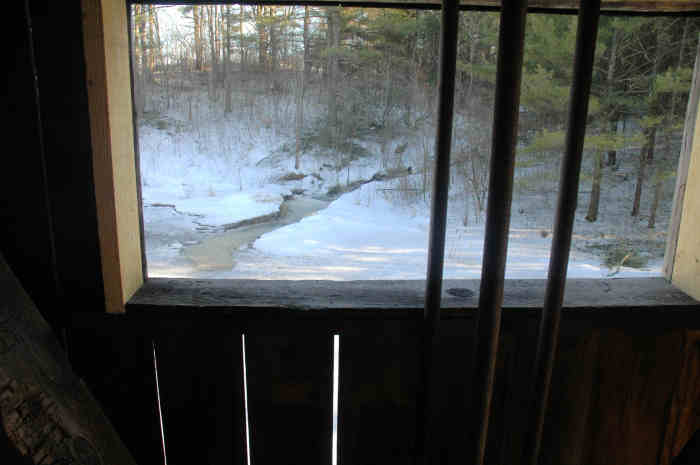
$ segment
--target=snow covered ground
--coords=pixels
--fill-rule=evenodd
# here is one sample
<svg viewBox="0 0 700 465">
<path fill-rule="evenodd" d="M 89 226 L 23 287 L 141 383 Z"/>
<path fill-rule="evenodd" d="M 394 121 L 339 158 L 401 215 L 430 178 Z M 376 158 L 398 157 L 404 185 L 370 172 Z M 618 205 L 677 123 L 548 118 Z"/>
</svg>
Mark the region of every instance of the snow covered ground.
<svg viewBox="0 0 700 465">
<path fill-rule="evenodd" d="M 240 252 L 236 267 L 220 277 L 268 279 L 321 279 L 344 280 L 375 279 L 424 279 L 427 265 L 427 250 L 429 231 L 429 218 L 426 211 L 417 212 L 394 206 L 377 195 L 378 185 L 367 184 L 358 190 L 344 195 L 325 209 L 296 223 L 266 234 L 256 241 L 253 248 Z M 543 238 L 540 230 L 513 227 L 509 240 L 507 274 L 508 278 L 542 278 L 546 276 L 551 237 Z M 484 231 L 482 225 L 466 227 L 456 225 L 453 217 L 448 232 L 448 246 L 445 252 L 444 278 L 480 278 Z M 571 257 L 568 274 L 572 277 L 600 278 L 610 274 L 611 270 L 601 265 L 599 257 L 574 251 Z M 615 276 L 647 276 L 658 272 L 659 264 L 643 270 L 623 267 Z"/>
<path fill-rule="evenodd" d="M 381 194 L 384 183 L 369 183 L 354 191 L 343 195 L 326 208 L 299 221 L 264 234 L 251 245 L 236 251 L 233 267 L 229 269 L 203 270 L 191 265 L 183 258 L 182 249 L 188 245 L 177 241 L 163 243 L 148 254 L 149 276 L 216 278 L 360 280 L 365 279 L 424 279 L 427 262 L 427 250 L 429 231 L 429 217 L 426 208 L 419 210 L 392 205 Z M 446 278 L 480 278 L 484 231 L 483 225 L 463 226 L 453 215 L 449 222 L 444 274 Z M 545 278 L 552 236 L 542 237 L 542 229 L 514 226 L 509 239 L 507 274 L 509 278 Z M 192 217 L 167 208 L 145 207 L 146 229 L 152 236 L 158 231 L 167 230 L 176 238 L 188 229 L 197 229 Z M 601 264 L 600 257 L 573 250 L 570 258 L 569 277 L 607 277 L 613 272 Z M 660 262 L 643 269 L 621 267 L 614 276 L 645 276 L 659 274 Z M 255 209 L 248 209 L 251 198 L 242 197 L 242 208 L 252 213 Z M 190 213 L 207 214 L 210 204 L 200 211 L 193 207 Z M 214 233 L 204 233 L 191 243 L 205 240 Z"/>
<path fill-rule="evenodd" d="M 420 185 L 422 175 L 415 171 L 405 179 L 369 182 L 323 205 L 308 208 L 290 224 L 281 221 L 223 232 L 227 225 L 279 212 L 286 207 L 284 197 L 317 202 L 335 186 L 365 180 L 386 169 L 379 156 L 358 158 L 341 171 L 330 170 L 328 155 L 305 154 L 299 170 L 294 170 L 294 157 L 281 149 L 294 143 L 288 131 L 239 122 L 234 114 L 231 118 L 200 116 L 207 124 L 188 124 L 182 114 L 173 113 L 158 120 L 140 121 L 139 136 L 148 276 L 207 278 L 299 279 L 361 280 L 366 279 L 425 279 L 429 230 L 429 199 L 397 200 L 396 193 L 407 186 Z M 545 278 L 551 242 L 551 229 L 556 193 L 552 191 L 529 194 L 521 188 L 514 196 L 506 273 L 508 278 Z M 464 226 L 465 199 L 453 193 L 450 200 L 444 274 L 445 278 L 480 278 L 484 225 L 472 215 Z M 661 260 L 657 255 L 640 268 L 604 266 L 602 257 L 587 248 L 574 246 L 570 256 L 569 277 L 644 276 L 660 274 Z M 577 217 L 575 236 L 586 239 L 624 236 L 632 221 L 618 212 L 629 197 L 629 181 L 610 195 L 620 201 L 602 201 L 600 223 L 590 224 Z M 402 163 L 416 167 L 423 156 L 414 136 L 407 149 L 401 136 L 387 146 L 364 141 L 365 148 L 373 153 L 396 155 L 403 144 Z M 304 174 L 302 179 L 284 180 L 291 173 Z M 582 186 L 582 203 L 587 194 Z"/>
</svg>

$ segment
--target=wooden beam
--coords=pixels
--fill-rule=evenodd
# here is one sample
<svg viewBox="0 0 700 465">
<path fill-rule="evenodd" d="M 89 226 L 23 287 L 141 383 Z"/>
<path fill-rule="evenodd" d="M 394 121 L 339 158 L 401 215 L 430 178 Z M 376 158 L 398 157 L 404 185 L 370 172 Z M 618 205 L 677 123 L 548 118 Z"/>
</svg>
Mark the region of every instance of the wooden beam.
<svg viewBox="0 0 700 465">
<path fill-rule="evenodd" d="M 685 192 L 680 203 L 682 208 L 673 268 L 671 274 L 672 283 L 689 295 L 700 300 L 700 233 L 700 217 L 697 213 L 700 209 L 700 163 L 700 123 L 699 114 L 695 116 L 694 133 L 690 158 L 688 162 L 687 177 L 688 181 L 685 187 Z"/>
<path fill-rule="evenodd" d="M 123 0 L 82 0 L 84 41 L 90 115 L 94 178 L 98 216 L 98 226 L 106 308 L 107 312 L 120 313 L 124 311 L 124 304 L 143 283 L 136 168 L 134 150 L 134 140 L 126 6 Z"/>
<path fill-rule="evenodd" d="M 538 465 L 543 430 L 558 339 L 575 216 L 583 151 L 590 90 L 592 82 L 595 49 L 598 30 L 600 0 L 590 0 L 581 6 L 579 14 L 574 65 L 574 79 L 571 87 L 565 157 L 562 161 L 558 199 L 544 304 L 540 319 L 538 338 L 536 343 L 531 396 L 532 412 L 528 420 L 524 457 L 526 464 Z"/>
<path fill-rule="evenodd" d="M 700 97 L 700 84 L 698 80 L 700 76 L 700 44 L 698 44 L 690 93 L 687 106 L 681 150 L 674 193 L 672 216 L 669 225 L 669 229 L 666 240 L 666 248 L 664 258 L 664 274 L 669 281 L 672 277 L 682 214 L 689 167 L 693 148 L 693 142 L 696 129 L 695 125 Z"/>
<path fill-rule="evenodd" d="M 601 7 L 601 12 L 647 13 L 651 14 L 668 13 L 687 13 L 700 12 L 700 1 L 696 0 L 604 0 Z M 243 0 L 238 3 L 246 4 L 301 5 L 354 7 L 358 6 L 399 8 L 407 6 L 411 8 L 424 9 L 440 9 L 441 0 Z M 560 10 L 574 12 L 579 8 L 580 0 L 528 0 L 527 5 L 531 11 L 543 10 Z M 460 8 L 469 9 L 494 10 L 501 8 L 502 0 L 460 0 Z M 161 5 L 223 4 L 230 3 L 231 0 L 160 0 L 156 2 Z M 129 3 L 138 4 L 152 4 L 155 0 L 129 0 Z"/>
<path fill-rule="evenodd" d="M 15 450 L 14 455 L 25 458 L 25 463 L 91 463 L 135 465 L 135 461 L 113 428 L 101 407 L 72 369 L 71 365 L 48 324 L 41 316 L 0 254 L 0 438 L 6 435 L 5 448 Z"/>
<path fill-rule="evenodd" d="M 495 365 L 498 351 L 504 290 L 504 283 L 511 209 L 518 123 L 527 4 L 526 0 L 506 0 L 500 14 L 498 55 L 490 166 L 484 248 L 477 320 L 474 341 L 471 414 L 473 447 L 472 464 L 481 465 L 484 460 L 494 382 Z"/>
<path fill-rule="evenodd" d="M 438 111 L 435 152 L 434 180 L 432 194 L 430 234 L 422 333 L 422 388 L 420 392 L 418 454 L 422 455 L 424 465 L 432 463 L 434 452 L 434 441 L 436 416 L 434 411 L 435 375 L 433 367 L 435 363 L 435 350 L 439 337 L 440 309 L 441 305 L 448 202 L 449 195 L 450 161 L 452 141 L 454 101 L 459 13 L 457 0 L 444 0 L 441 17 L 441 27 Z"/>
</svg>

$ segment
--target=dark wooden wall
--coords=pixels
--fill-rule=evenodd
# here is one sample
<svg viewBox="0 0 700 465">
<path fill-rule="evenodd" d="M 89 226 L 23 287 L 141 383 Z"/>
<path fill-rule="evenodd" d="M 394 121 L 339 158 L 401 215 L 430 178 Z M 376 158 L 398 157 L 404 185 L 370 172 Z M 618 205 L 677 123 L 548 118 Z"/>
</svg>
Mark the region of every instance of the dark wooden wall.
<svg viewBox="0 0 700 465">
<path fill-rule="evenodd" d="M 32 30 L 29 36 L 24 1 L 7 2 L 8 17 L 6 42 L 15 62 L 8 75 L 7 114 L 8 130 L 0 178 L 0 249 L 40 310 L 56 330 L 71 325 L 70 349 L 75 370 L 84 378 L 140 464 L 162 463 L 162 456 L 153 367 L 153 346 L 158 354 L 164 426 L 170 463 L 243 463 L 244 449 L 241 333 L 246 332 L 252 459 L 255 463 L 302 464 L 330 464 L 331 335 L 341 333 L 340 464 L 410 463 L 416 436 L 416 392 L 418 388 L 417 318 L 350 319 L 337 326 L 322 321 L 291 321 L 281 325 L 223 314 L 206 319 L 185 317 L 158 319 L 100 316 L 104 309 L 94 196 L 79 0 L 28 0 Z M 659 312 L 643 326 L 618 318 L 614 325 L 599 312 L 595 320 L 564 319 L 543 450 L 543 464 L 668 464 L 700 424 L 700 333 L 680 325 L 652 324 L 666 318 Z M 523 396 L 530 371 L 534 318 L 508 315 L 504 321 L 487 454 L 488 464 L 519 464 L 526 400 Z M 466 463 L 467 421 L 472 319 L 462 318 L 445 322 L 440 350 L 440 463 Z M 77 315 L 61 313 L 67 307 Z"/>
<path fill-rule="evenodd" d="M 331 464 L 332 334 L 340 334 L 340 384 L 339 447 L 341 465 L 412 464 L 416 435 L 416 400 L 419 387 L 418 319 L 346 319 L 342 321 L 302 320 L 274 324 L 245 315 L 211 314 L 207 317 L 131 317 L 80 317 L 71 336 L 75 368 L 100 399 L 138 462 L 152 464 L 160 452 L 159 431 L 153 411 L 154 387 L 151 340 L 156 344 L 168 463 L 190 463 L 198 456 L 201 463 L 244 463 L 244 439 L 241 334 L 245 332 L 252 461 L 257 464 Z M 651 465 L 670 464 L 700 425 L 700 331 L 667 326 L 608 325 L 600 318 L 589 322 L 565 318 L 555 371 L 541 463 L 570 465 L 623 464 Z M 508 312 L 504 320 L 486 459 L 487 464 L 520 464 L 524 428 L 523 415 L 529 403 L 525 394 L 530 377 L 535 326 L 534 318 Z M 467 464 L 469 376 L 468 356 L 472 348 L 472 318 L 445 319 L 440 346 L 438 464 Z M 135 412 L 141 412 L 140 421 L 134 422 Z M 96 367 L 95 358 L 105 361 Z"/>
<path fill-rule="evenodd" d="M 104 309 L 92 170 L 92 160 L 82 38 L 80 0 L 53 1 L 49 0 L 19 0 L 7 3 L 6 49 L 14 59 L 8 66 L 5 117 L 6 135 L 0 172 L 0 250 L 44 316 L 57 329 L 65 325 L 67 316 L 60 311 L 66 302 L 79 311 L 100 311 Z"/>
</svg>

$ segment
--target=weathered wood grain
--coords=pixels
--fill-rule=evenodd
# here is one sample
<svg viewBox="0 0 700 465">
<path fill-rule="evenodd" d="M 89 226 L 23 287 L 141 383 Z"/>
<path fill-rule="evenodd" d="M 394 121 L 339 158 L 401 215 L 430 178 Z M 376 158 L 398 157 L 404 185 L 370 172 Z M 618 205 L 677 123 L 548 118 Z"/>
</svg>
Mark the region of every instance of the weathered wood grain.
<svg viewBox="0 0 700 465">
<path fill-rule="evenodd" d="M 114 427 L 138 463 L 162 463 L 163 459 L 157 407 L 156 389 L 153 364 L 151 337 L 144 334 L 135 334 L 119 321 L 113 321 L 111 325 L 94 326 L 89 328 L 73 328 L 69 333 L 70 358 L 74 369 L 103 407 Z"/>
<path fill-rule="evenodd" d="M 261 332 L 250 330 L 246 332 L 246 355 L 248 390 L 248 403 L 251 443 L 251 457 L 253 465 L 262 465 L 275 463 L 293 465 L 329 465 L 331 456 L 332 400 L 332 337 L 330 333 L 319 331 L 312 333 L 297 333 L 293 327 L 288 327 L 287 334 Z"/>
<path fill-rule="evenodd" d="M 124 305 L 143 282 L 138 194 L 136 180 L 132 105 L 126 6 L 122 0 L 81 0 L 83 17 L 84 48 L 88 89 L 95 193 L 106 310 L 113 313 L 124 312 Z"/>
<path fill-rule="evenodd" d="M 594 377 L 599 355 L 599 333 L 587 328 L 579 329 L 566 324 L 562 329 L 552 382 L 552 388 L 543 439 L 540 463 L 544 464 L 577 465 L 586 465 L 585 457 L 588 445 L 586 441 L 590 426 L 590 418 L 592 411 Z"/>
<path fill-rule="evenodd" d="M 420 280 L 384 281 L 350 281 L 346 282 L 318 281 L 216 280 L 203 280 L 150 278 L 127 304 L 130 310 L 150 309 L 163 311 L 192 309 L 197 311 L 206 310 L 265 308 L 287 310 L 299 313 L 313 310 L 352 309 L 358 317 L 364 313 L 374 317 L 377 309 L 411 310 L 422 309 L 424 301 L 425 282 Z M 564 309 L 608 310 L 608 307 L 670 309 L 699 305 L 696 301 L 686 295 L 661 278 L 627 278 L 623 279 L 568 279 L 564 305 Z M 544 301 L 545 280 L 505 280 L 504 309 L 539 309 Z M 472 309 L 478 304 L 479 280 L 445 280 L 443 284 L 442 309 L 447 310 Z M 471 297 L 458 297 L 450 293 L 454 289 L 466 289 L 472 292 Z"/>
<path fill-rule="evenodd" d="M 236 465 L 245 465 L 243 381 L 241 331 L 231 325 L 207 326 L 190 324 L 180 321 L 171 321 L 159 331 L 156 340 L 157 365 L 164 433 L 168 463 L 173 465 L 198 463 Z"/>
<path fill-rule="evenodd" d="M 663 442 L 664 446 L 659 462 L 664 465 L 671 464 L 673 459 L 679 455 L 685 445 L 697 431 L 700 431 L 700 331 L 685 331 L 683 335 L 682 364 L 670 404 L 668 418 Z"/>
<path fill-rule="evenodd" d="M 697 50 L 690 93 L 687 104 L 682 143 L 678 164 L 676 180 L 674 191 L 672 215 L 669 224 L 668 234 L 666 238 L 666 245 L 663 269 L 665 277 L 670 280 L 672 277 L 685 195 L 688 173 L 696 127 L 696 120 L 700 98 L 700 59 L 700 45 Z"/>
<path fill-rule="evenodd" d="M 419 320 L 410 321 L 358 321 L 346 326 L 340 337 L 341 354 L 340 359 L 341 392 L 340 401 L 340 464 L 368 465 L 386 463 L 411 464 L 416 454 L 417 434 L 416 422 L 418 413 L 416 407 L 420 378 L 420 343 Z"/>
<path fill-rule="evenodd" d="M 34 463 L 118 463 L 127 465 L 135 463 L 96 401 L 73 372 L 66 357 L 47 323 L 40 315 L 0 254 L 0 421 L 0 426 L 15 449 Z"/>
</svg>

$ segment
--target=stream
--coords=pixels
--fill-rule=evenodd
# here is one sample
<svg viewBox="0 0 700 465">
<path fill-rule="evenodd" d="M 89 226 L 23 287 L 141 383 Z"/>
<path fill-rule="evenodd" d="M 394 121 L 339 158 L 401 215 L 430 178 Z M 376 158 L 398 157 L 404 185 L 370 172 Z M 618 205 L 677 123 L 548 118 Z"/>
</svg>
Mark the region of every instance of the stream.
<svg viewBox="0 0 700 465">
<path fill-rule="evenodd" d="M 252 247 L 255 241 L 264 234 L 294 223 L 327 207 L 330 202 L 307 197 L 296 197 L 284 201 L 279 209 L 283 212 L 278 218 L 256 224 L 244 226 L 205 236 L 199 243 L 185 246 L 182 251 L 182 256 L 186 258 L 197 271 L 231 270 L 236 263 L 235 256 L 237 251 L 243 247 Z"/>
</svg>

